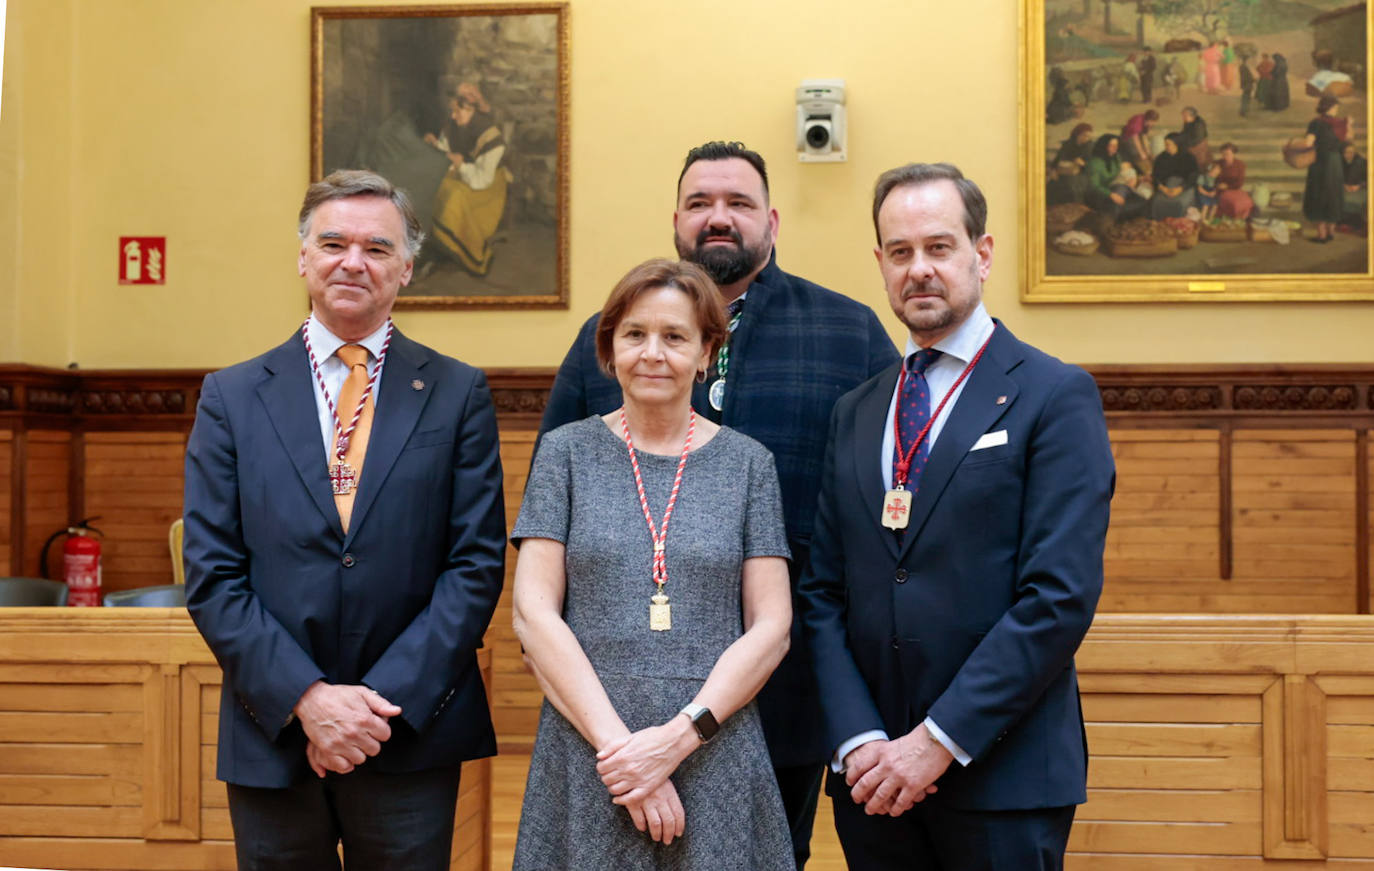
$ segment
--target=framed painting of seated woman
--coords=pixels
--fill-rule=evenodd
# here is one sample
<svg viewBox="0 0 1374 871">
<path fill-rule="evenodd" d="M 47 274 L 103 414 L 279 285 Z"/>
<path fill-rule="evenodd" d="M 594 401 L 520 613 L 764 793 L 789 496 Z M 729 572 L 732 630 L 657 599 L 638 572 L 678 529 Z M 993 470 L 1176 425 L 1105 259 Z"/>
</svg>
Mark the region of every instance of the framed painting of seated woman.
<svg viewBox="0 0 1374 871">
<path fill-rule="evenodd" d="M 1234 0 L 1022 0 L 1021 140 L 1023 299 L 1032 302 L 1279 300 L 1297 301 L 1374 299 L 1368 195 L 1370 18 L 1367 5 L 1337 0 L 1309 0 L 1303 4 Z"/>
<path fill-rule="evenodd" d="M 568 32 L 566 3 L 511 5 L 368 7 L 316 7 L 312 9 L 312 109 L 311 172 L 314 180 L 337 168 L 368 168 L 408 191 L 427 237 L 415 261 L 414 277 L 397 299 L 397 307 L 567 308 L 568 278 Z"/>
</svg>

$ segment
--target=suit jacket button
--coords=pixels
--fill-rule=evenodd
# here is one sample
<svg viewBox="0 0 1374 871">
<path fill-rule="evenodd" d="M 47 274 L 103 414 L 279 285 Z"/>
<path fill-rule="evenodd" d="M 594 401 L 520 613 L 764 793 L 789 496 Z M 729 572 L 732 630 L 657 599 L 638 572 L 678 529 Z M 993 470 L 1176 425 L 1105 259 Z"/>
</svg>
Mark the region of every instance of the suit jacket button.
<svg viewBox="0 0 1374 871">
<path fill-rule="evenodd" d="M 898 568 L 894 574 L 894 578 L 897 583 L 903 583 L 907 580 L 908 574 L 907 570 L 904 568 Z"/>
<path fill-rule="evenodd" d="M 341 560 L 343 567 L 351 567 L 356 564 L 356 560 L 351 553 L 346 553 Z"/>
</svg>

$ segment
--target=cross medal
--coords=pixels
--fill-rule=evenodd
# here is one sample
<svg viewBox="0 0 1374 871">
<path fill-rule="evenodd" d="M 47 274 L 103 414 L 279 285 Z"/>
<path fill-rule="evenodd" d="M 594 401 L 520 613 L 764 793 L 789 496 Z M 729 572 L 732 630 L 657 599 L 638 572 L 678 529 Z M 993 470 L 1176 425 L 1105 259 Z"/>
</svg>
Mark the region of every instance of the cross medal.
<svg viewBox="0 0 1374 871">
<path fill-rule="evenodd" d="M 913 499 L 912 492 L 904 489 L 899 488 L 887 491 L 883 504 L 881 521 L 883 526 L 895 530 L 901 530 L 907 527 L 909 519 L 910 507 Z"/>
<path fill-rule="evenodd" d="M 354 490 L 357 480 L 356 470 L 346 462 L 340 461 L 329 465 L 329 474 L 333 495 L 346 495 Z"/>
</svg>

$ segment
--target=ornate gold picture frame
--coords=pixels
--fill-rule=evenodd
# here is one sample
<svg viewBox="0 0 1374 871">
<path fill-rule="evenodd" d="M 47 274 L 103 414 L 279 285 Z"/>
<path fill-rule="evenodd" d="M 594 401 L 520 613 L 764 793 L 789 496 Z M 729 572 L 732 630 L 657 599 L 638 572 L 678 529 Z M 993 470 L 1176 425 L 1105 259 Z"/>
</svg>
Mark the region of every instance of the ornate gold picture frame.
<svg viewBox="0 0 1374 871">
<path fill-rule="evenodd" d="M 1374 299 L 1368 195 L 1370 16 L 1367 4 L 1338 0 L 1271 3 L 1260 0 L 1021 0 L 1021 61 L 1022 299 L 1027 302 L 1296 301 Z"/>
<path fill-rule="evenodd" d="M 568 303 L 568 7 L 565 2 L 458 6 L 316 7 L 312 9 L 311 82 L 311 179 L 340 168 L 372 168 L 409 192 L 427 236 L 410 284 L 401 291 L 396 307 L 566 308 Z"/>
</svg>

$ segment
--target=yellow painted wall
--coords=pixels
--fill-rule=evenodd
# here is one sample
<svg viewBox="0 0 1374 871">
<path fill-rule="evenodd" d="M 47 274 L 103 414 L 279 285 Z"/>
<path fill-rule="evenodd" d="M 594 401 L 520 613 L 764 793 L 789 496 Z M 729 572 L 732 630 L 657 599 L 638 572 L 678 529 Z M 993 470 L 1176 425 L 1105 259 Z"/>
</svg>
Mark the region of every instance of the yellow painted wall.
<svg viewBox="0 0 1374 871">
<path fill-rule="evenodd" d="M 3 113 L 0 117 L 0 360 L 62 365 L 74 358 L 72 305 L 74 300 L 73 265 L 81 248 L 73 232 L 73 186 L 79 177 L 72 165 L 73 71 L 69 62 L 74 49 L 74 4 L 69 0 L 44 0 L 38 3 L 9 1 L 7 11 Z"/>
<path fill-rule="evenodd" d="M 576 328 L 629 266 L 649 256 L 672 254 L 670 216 L 680 159 L 689 147 L 711 138 L 741 138 L 770 158 L 774 202 L 782 214 L 780 260 L 783 267 L 870 303 L 890 323 L 873 257 L 867 197 L 879 171 L 909 160 L 952 160 L 983 185 L 991 202 L 997 261 L 987 291 L 988 307 L 1022 337 L 1077 362 L 1358 361 L 1367 359 L 1374 307 L 1362 304 L 1023 305 L 1017 298 L 1017 24 L 1014 0 L 937 3 L 914 0 L 571 0 L 571 309 L 563 312 L 402 312 L 396 320 L 413 337 L 482 366 L 552 366 L 560 360 Z M 219 366 L 253 355 L 287 336 L 306 309 L 295 271 L 293 218 L 308 175 L 309 0 L 12 0 L 0 136 L 0 319 L 0 359 L 82 367 Z M 844 165 L 799 165 L 793 153 L 793 89 L 803 77 L 845 77 L 850 90 L 851 160 Z M 169 237 L 166 287 L 119 287 L 115 277 L 118 235 Z"/>
</svg>

